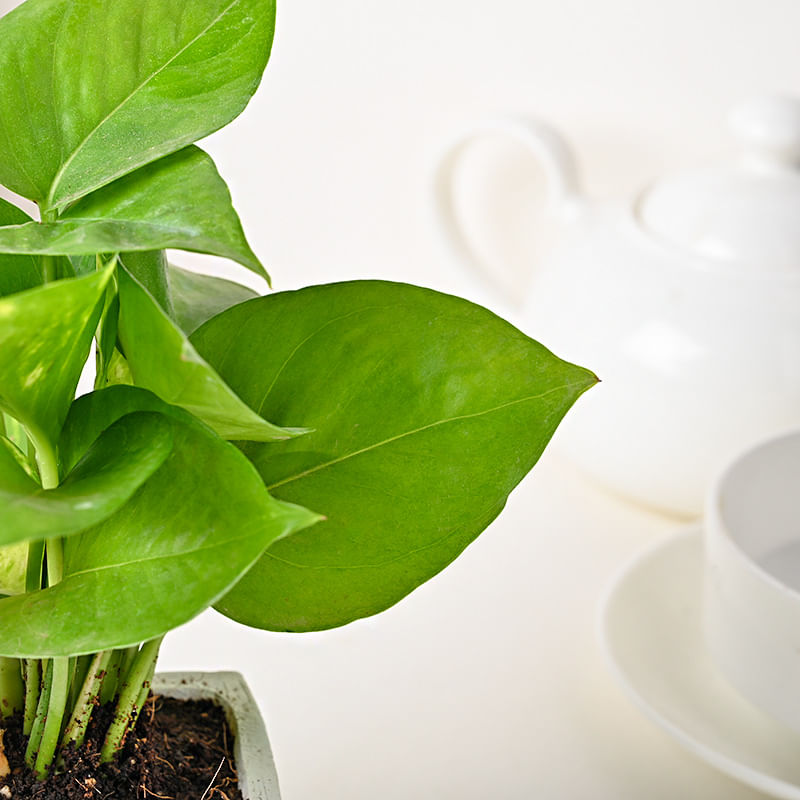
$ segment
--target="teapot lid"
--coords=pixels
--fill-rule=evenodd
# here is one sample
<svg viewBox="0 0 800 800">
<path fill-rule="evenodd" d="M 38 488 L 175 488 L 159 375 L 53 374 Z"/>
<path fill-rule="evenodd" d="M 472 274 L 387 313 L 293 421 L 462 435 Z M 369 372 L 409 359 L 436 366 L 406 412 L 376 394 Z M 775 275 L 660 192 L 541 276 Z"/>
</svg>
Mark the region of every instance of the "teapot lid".
<svg viewBox="0 0 800 800">
<path fill-rule="evenodd" d="M 777 96 L 754 98 L 735 107 L 730 116 L 730 126 L 742 145 L 739 160 L 729 165 L 684 173 L 657 182 L 643 192 L 637 204 L 636 213 L 641 224 L 653 234 L 689 249 L 699 255 L 723 264 L 732 263 L 747 269 L 800 272 L 800 100 Z"/>
</svg>

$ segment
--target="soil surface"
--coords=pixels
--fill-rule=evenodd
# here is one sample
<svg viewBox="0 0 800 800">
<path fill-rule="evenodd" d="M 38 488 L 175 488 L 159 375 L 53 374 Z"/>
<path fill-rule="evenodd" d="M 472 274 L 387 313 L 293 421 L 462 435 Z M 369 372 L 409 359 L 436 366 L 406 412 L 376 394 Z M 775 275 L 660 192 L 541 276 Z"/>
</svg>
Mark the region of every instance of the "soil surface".
<svg viewBox="0 0 800 800">
<path fill-rule="evenodd" d="M 89 727 L 86 743 L 78 750 L 73 749 L 67 753 L 65 770 L 43 782 L 37 781 L 24 763 L 25 743 L 21 733 L 21 714 L 3 722 L 6 727 L 3 743 L 12 773 L 0 781 L 0 800 L 175 800 L 242 800 L 232 759 L 233 740 L 222 710 L 210 701 L 184 701 L 151 696 L 142 711 L 134 735 L 128 737 L 120 757 L 114 764 L 99 765 L 99 751 L 112 714 L 110 706 L 96 709 Z"/>
</svg>

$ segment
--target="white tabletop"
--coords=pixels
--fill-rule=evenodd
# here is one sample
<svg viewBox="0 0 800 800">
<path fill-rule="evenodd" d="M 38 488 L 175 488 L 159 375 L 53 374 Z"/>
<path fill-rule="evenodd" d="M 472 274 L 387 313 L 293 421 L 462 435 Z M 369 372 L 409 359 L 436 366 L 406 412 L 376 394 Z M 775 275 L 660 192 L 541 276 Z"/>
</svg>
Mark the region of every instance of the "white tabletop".
<svg viewBox="0 0 800 800">
<path fill-rule="evenodd" d="M 279 771 L 284 800 L 408 800 L 550 798 L 743 800 L 761 795 L 729 779 L 686 752 L 631 705 L 606 668 L 597 633 L 598 612 L 605 589 L 626 560 L 647 544 L 682 528 L 681 523 L 625 503 L 590 484 L 551 450 L 515 492 L 503 514 L 452 566 L 389 611 L 338 630 L 315 634 L 290 635 L 251 631 L 210 611 L 166 638 L 160 668 L 235 669 L 244 673 L 265 715 Z"/>
</svg>

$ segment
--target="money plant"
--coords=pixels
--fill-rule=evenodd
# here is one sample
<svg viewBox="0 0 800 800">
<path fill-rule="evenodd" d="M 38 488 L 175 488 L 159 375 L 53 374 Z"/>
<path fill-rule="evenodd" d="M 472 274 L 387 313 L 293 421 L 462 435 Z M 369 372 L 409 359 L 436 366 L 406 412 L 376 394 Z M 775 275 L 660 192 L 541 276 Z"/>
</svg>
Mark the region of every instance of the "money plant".
<svg viewBox="0 0 800 800">
<path fill-rule="evenodd" d="M 361 280 L 260 295 L 239 284 L 183 270 L 167 261 L 167 248 L 206 253 L 232 260 L 268 282 L 267 272 L 250 247 L 214 161 L 193 143 L 230 122 L 243 110 L 258 85 L 272 46 L 275 0 L 28 0 L 0 19 L 0 181 L 17 201 L 0 203 L 0 715 L 23 714 L 28 764 L 42 780 L 59 767 L 62 749 L 82 743 L 89 718 L 99 702 L 116 704 L 101 758 L 112 760 L 143 703 L 163 635 L 210 607 L 242 624 L 261 629 L 303 632 L 339 626 L 388 608 L 451 562 L 500 512 L 510 491 L 534 465 L 568 407 L 596 380 L 591 373 L 559 359 L 489 311 L 455 297 L 400 283 Z M 79 379 L 90 356 L 95 368 L 94 390 L 75 399 Z"/>
</svg>

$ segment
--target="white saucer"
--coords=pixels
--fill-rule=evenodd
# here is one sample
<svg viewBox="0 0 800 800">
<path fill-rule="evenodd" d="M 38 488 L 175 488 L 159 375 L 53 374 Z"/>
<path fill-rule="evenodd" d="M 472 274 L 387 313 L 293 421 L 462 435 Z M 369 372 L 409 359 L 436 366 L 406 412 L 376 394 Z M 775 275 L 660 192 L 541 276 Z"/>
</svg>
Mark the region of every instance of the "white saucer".
<svg viewBox="0 0 800 800">
<path fill-rule="evenodd" d="M 703 567 L 700 530 L 696 528 L 657 544 L 637 556 L 616 579 L 606 599 L 602 614 L 602 637 L 608 659 L 620 683 L 642 710 L 691 752 L 733 778 L 776 797 L 800 800 L 800 735 L 755 708 L 730 687 L 707 655 L 701 632 L 702 571 Z"/>
</svg>

